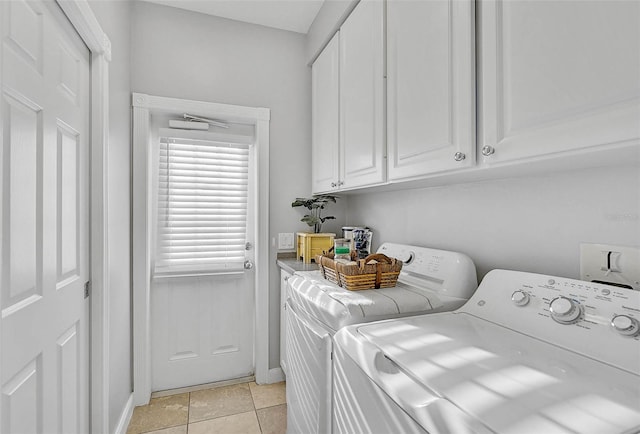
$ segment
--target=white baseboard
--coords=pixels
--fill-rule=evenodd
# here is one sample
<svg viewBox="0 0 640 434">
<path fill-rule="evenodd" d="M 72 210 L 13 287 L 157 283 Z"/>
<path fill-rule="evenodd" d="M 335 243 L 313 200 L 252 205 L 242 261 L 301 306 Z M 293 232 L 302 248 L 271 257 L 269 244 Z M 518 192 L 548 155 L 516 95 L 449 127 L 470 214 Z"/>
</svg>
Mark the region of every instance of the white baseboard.
<svg viewBox="0 0 640 434">
<path fill-rule="evenodd" d="M 285 375 L 283 371 L 280 367 L 277 368 L 269 369 L 267 382 L 270 384 L 285 381 Z"/>
<path fill-rule="evenodd" d="M 133 392 L 129 397 L 124 407 L 119 420 L 118 424 L 114 430 L 114 434 L 126 434 L 128 426 L 130 422 L 133 412 L 134 407 L 133 402 Z"/>
</svg>

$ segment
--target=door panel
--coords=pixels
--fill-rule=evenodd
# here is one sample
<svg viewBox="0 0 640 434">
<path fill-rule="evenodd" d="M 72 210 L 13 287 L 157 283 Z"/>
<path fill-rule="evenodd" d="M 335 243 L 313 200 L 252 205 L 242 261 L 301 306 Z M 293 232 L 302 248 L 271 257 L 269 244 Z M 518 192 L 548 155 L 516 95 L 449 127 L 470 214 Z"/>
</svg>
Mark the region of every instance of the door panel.
<svg viewBox="0 0 640 434">
<path fill-rule="evenodd" d="M 70 127 L 59 121 L 57 135 L 57 147 L 58 165 L 60 169 L 57 173 L 57 195 L 60 199 L 57 208 L 57 216 L 58 226 L 57 230 L 58 238 L 57 266 L 58 284 L 65 279 L 79 276 L 79 245 L 78 223 L 80 211 L 78 197 L 78 189 L 79 168 L 78 164 L 79 150 L 79 134 Z"/>
<path fill-rule="evenodd" d="M 152 390 L 156 391 L 214 382 L 253 375 L 253 336 L 254 318 L 253 272 L 238 275 L 222 276 L 182 277 L 159 279 L 152 283 L 151 311 L 152 335 Z"/>
<path fill-rule="evenodd" d="M 422 1 L 400 0 L 389 0 L 387 5 L 387 135 L 389 180 L 395 180 L 460 168 L 475 164 L 475 127 L 474 2 L 467 0 L 454 1 L 444 0 Z M 457 151 L 463 153 L 466 157 L 459 161 L 454 158 Z"/>
<path fill-rule="evenodd" d="M 3 98 L 3 118 L 5 151 L 4 160 L 5 195 L 8 199 L 7 223 L 11 222 L 10 228 L 6 227 L 4 232 L 8 234 L 8 242 L 3 246 L 6 251 L 3 274 L 7 274 L 7 285 L 2 285 L 3 309 L 9 309 L 17 303 L 37 294 L 42 294 L 37 269 L 37 245 L 42 243 L 37 229 L 36 220 L 43 213 L 37 198 L 38 190 L 37 185 L 40 171 L 42 126 L 39 106 L 32 103 L 14 98 L 4 93 Z M 20 168 L 20 170 L 11 170 L 11 168 Z"/>
<path fill-rule="evenodd" d="M 339 31 L 327 45 L 312 66 L 312 192 L 317 193 L 336 190 L 339 180 L 339 69 Z"/>
<path fill-rule="evenodd" d="M 29 65 L 39 73 L 42 73 L 43 57 L 43 15 L 41 10 L 32 3 L 28 3 L 25 1 L 15 1 L 5 6 L 6 10 L 3 16 L 8 17 L 7 27 L 8 27 L 5 43 L 13 49 L 14 53 L 22 58 L 26 65 Z"/>
<path fill-rule="evenodd" d="M 341 152 L 340 159 L 342 188 L 346 189 L 383 182 L 386 176 L 384 125 L 384 37 L 383 27 L 384 3 L 376 1 L 367 1 L 359 3 L 340 29 L 340 62 L 339 66 L 340 102 L 339 108 L 340 118 Z"/>
<path fill-rule="evenodd" d="M 57 379 L 60 386 L 58 389 L 58 395 L 56 400 L 60 419 L 58 424 L 59 432 L 63 433 L 72 432 L 79 432 L 78 422 L 80 419 L 78 413 L 79 406 L 78 397 L 78 390 L 81 385 L 81 379 L 79 375 L 79 369 L 80 355 L 78 351 L 80 346 L 78 339 L 78 324 L 76 323 L 59 337 L 61 338 L 56 341 L 58 366 Z"/>
<path fill-rule="evenodd" d="M 54 1 L 16 2 L 0 2 L 1 72 L 0 118 L 2 123 L 2 144 L 0 149 L 1 239 L 0 295 L 1 323 L 1 431 L 9 433 L 55 432 L 76 433 L 88 432 L 89 341 L 88 300 L 84 298 L 84 284 L 88 279 L 88 143 L 90 107 L 89 102 L 89 52 Z"/>
<path fill-rule="evenodd" d="M 609 145 L 637 143 L 640 136 L 638 126 L 640 115 L 640 3 L 632 1 L 584 1 L 562 2 L 512 1 L 487 0 L 479 3 L 481 29 L 480 38 L 480 139 L 479 146 L 491 146 L 495 151 L 482 157 L 483 164 L 492 164 Z"/>
<path fill-rule="evenodd" d="M 31 433 L 42 432 L 42 367 L 41 354 L 38 354 L 36 358 L 27 362 L 11 379 L 3 384 L 2 392 L 3 410 L 3 432 L 14 433 Z"/>
</svg>

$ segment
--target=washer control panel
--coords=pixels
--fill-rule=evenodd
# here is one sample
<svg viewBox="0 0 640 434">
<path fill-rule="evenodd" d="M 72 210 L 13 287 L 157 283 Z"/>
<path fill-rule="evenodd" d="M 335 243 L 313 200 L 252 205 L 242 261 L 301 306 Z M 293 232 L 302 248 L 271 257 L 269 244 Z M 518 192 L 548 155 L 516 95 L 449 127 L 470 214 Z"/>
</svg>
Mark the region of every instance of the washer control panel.
<svg viewBox="0 0 640 434">
<path fill-rule="evenodd" d="M 475 266 L 472 260 L 466 255 L 461 253 L 416 246 L 392 243 L 383 243 L 376 252 L 403 261 L 403 266 L 398 280 L 403 283 L 420 288 L 427 288 L 434 292 L 451 297 L 456 297 L 466 300 L 471 297 L 478 285 Z"/>
<path fill-rule="evenodd" d="M 504 270 L 493 270 L 485 276 L 474 296 L 459 310 L 501 325 L 524 334 L 570 350 L 640 375 L 640 291 L 624 288 L 552 276 Z"/>
</svg>

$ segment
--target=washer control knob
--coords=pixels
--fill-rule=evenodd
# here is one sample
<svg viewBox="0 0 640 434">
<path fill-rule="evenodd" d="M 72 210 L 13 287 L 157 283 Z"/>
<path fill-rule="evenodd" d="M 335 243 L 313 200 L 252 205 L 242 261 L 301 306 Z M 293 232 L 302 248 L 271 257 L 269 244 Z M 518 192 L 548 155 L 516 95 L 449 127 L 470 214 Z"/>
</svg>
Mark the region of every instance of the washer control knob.
<svg viewBox="0 0 640 434">
<path fill-rule="evenodd" d="M 557 322 L 561 324 L 571 324 L 577 322 L 582 312 L 581 308 L 578 302 L 572 299 L 563 296 L 559 296 L 550 301 L 550 307 L 551 317 Z"/>
<path fill-rule="evenodd" d="M 512 293 L 511 299 L 514 304 L 521 307 L 525 306 L 529 303 L 530 299 L 529 294 L 521 290 L 518 290 Z"/>
<path fill-rule="evenodd" d="M 611 321 L 611 326 L 620 334 L 624 336 L 633 336 L 637 335 L 640 330 L 640 324 L 637 319 L 634 318 L 627 315 L 615 315 Z"/>
</svg>

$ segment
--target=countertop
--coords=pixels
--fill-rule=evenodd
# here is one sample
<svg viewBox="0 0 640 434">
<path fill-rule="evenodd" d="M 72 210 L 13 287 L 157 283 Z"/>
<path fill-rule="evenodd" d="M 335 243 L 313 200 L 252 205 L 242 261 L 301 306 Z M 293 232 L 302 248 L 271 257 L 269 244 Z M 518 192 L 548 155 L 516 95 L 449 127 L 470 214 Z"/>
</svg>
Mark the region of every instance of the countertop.
<svg viewBox="0 0 640 434">
<path fill-rule="evenodd" d="M 318 269 L 317 264 L 313 263 L 306 264 L 302 261 L 295 258 L 295 253 L 290 254 L 286 253 L 285 254 L 279 253 L 277 260 L 277 265 L 281 268 L 292 274 L 298 271 L 313 271 Z"/>
</svg>

